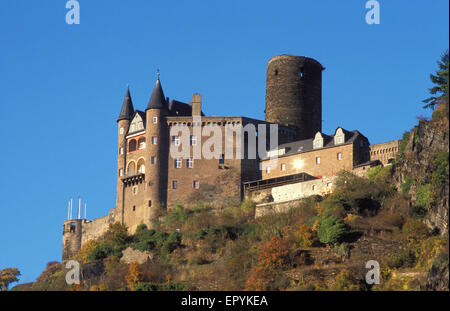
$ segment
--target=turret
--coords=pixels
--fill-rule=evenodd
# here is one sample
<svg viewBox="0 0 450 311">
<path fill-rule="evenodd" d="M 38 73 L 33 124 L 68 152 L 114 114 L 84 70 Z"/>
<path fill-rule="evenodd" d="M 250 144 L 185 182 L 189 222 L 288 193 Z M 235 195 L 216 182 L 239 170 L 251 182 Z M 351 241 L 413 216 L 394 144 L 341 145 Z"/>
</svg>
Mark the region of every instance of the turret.
<svg viewBox="0 0 450 311">
<path fill-rule="evenodd" d="M 71 219 L 63 222 L 63 254 L 62 259 L 67 260 L 77 254 L 81 248 L 82 236 L 82 223 L 85 222 L 85 219 Z"/>
<path fill-rule="evenodd" d="M 167 177 L 169 149 L 170 144 L 169 139 L 169 132 L 166 117 L 168 114 L 168 104 L 164 96 L 158 73 L 158 78 L 146 110 L 146 138 L 147 142 L 146 162 L 149 168 L 146 172 L 145 178 L 147 185 L 145 196 L 145 200 L 149 210 L 149 218 L 147 223 L 150 227 L 155 217 L 155 213 L 159 207 L 166 208 L 165 204 L 167 196 Z"/>
<path fill-rule="evenodd" d="M 116 207 L 120 209 L 121 216 L 120 217 L 122 224 L 124 221 L 123 217 L 124 209 L 124 185 L 121 179 L 125 176 L 126 159 L 127 149 L 126 137 L 132 117 L 134 113 L 134 108 L 132 102 L 129 88 L 128 88 L 125 96 L 120 114 L 117 120 L 118 126 L 118 157 L 117 180 L 117 196 Z"/>
</svg>

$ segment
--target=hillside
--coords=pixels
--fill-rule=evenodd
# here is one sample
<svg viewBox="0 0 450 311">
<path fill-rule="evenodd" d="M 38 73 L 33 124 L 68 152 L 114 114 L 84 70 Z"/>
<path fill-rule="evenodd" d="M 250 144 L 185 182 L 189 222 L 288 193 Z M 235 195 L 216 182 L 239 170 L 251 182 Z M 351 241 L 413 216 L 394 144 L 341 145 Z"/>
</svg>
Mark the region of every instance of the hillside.
<svg viewBox="0 0 450 311">
<path fill-rule="evenodd" d="M 60 263 L 50 263 L 35 283 L 16 286 L 13 290 L 448 290 L 448 106 L 438 109 L 432 121 L 421 121 L 410 133 L 405 133 L 401 145 L 401 152 L 392 166 L 374 168 L 368 172 L 368 178 L 360 178 L 344 171 L 339 175 L 334 193 L 325 197 L 315 196 L 304 199 L 285 213 L 272 214 L 254 220 L 255 203 L 249 201 L 237 206 L 229 204 L 219 210 L 210 208 L 206 203 L 199 203 L 193 210 L 186 210 L 181 206 L 168 213 L 161 212 L 161 216 L 151 231 L 142 224 L 134 235 L 129 235 L 126 228 L 119 224 L 113 224 L 101 240 L 88 242 L 74 258 L 82 264 L 82 283 L 78 286 L 67 286 L 64 280 L 66 271 Z M 368 260 L 377 260 L 381 268 L 381 282 L 377 285 L 366 285 L 365 278 L 367 271 L 365 265 Z"/>
</svg>

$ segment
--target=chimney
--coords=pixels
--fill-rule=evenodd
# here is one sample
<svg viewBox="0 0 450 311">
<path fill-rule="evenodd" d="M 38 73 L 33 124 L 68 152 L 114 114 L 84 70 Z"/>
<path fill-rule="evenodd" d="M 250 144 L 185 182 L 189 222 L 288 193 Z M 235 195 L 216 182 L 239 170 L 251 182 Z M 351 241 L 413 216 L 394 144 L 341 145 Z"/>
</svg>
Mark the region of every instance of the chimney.
<svg viewBox="0 0 450 311">
<path fill-rule="evenodd" d="M 195 93 L 193 94 L 192 105 L 192 116 L 201 116 L 201 94 Z"/>
</svg>

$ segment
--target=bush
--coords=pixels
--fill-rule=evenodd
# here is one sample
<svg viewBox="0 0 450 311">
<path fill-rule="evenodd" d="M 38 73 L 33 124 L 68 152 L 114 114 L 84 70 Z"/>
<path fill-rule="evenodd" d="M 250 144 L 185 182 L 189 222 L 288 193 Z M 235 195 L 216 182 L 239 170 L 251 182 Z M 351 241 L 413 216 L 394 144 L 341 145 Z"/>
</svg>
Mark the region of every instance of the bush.
<svg viewBox="0 0 450 311">
<path fill-rule="evenodd" d="M 442 152 L 435 155 L 435 156 L 432 162 L 432 170 L 431 181 L 434 186 L 440 186 L 444 185 L 446 180 L 448 180 L 449 160 L 449 153 L 447 152 Z"/>
<path fill-rule="evenodd" d="M 410 268 L 414 267 L 414 266 L 416 262 L 416 256 L 414 251 L 410 249 L 405 249 L 399 253 L 391 255 L 388 258 L 388 264 L 389 268 L 399 268 L 406 267 Z"/>
<path fill-rule="evenodd" d="M 318 232 L 319 241 L 325 244 L 338 244 L 344 241 L 350 232 L 348 227 L 342 220 L 332 216 L 326 218 L 321 220 L 320 225 Z"/>
<path fill-rule="evenodd" d="M 377 166 L 373 168 L 372 168 L 367 171 L 367 176 L 370 181 L 376 184 L 385 184 L 389 182 L 389 177 L 391 173 L 391 167 L 389 166 L 385 167 L 381 166 Z"/>
<path fill-rule="evenodd" d="M 418 187 L 416 205 L 424 207 L 429 207 L 431 203 L 433 200 L 433 186 L 430 184 L 426 184 Z"/>
<path fill-rule="evenodd" d="M 401 189 L 402 193 L 406 195 L 409 191 L 414 182 L 414 180 L 412 178 L 408 177 L 406 177 L 404 183 L 401 184 Z"/>
<path fill-rule="evenodd" d="M 416 219 L 411 218 L 406 221 L 402 228 L 402 231 L 406 236 L 410 237 L 421 238 L 425 237 L 429 235 L 429 231 L 425 224 L 424 224 L 420 221 Z"/>
<path fill-rule="evenodd" d="M 359 283 L 359 282 L 355 276 L 348 270 L 346 269 L 342 269 L 336 277 L 336 280 L 335 289 L 339 291 L 357 291 L 361 290 Z"/>
<path fill-rule="evenodd" d="M 178 247 L 181 245 L 181 241 L 182 237 L 180 233 L 176 232 L 172 232 L 174 233 L 169 234 L 163 244 L 161 248 L 161 254 L 164 259 L 168 259 L 167 256 L 171 253 Z"/>
<path fill-rule="evenodd" d="M 407 146 L 409 140 L 410 134 L 410 132 L 404 132 L 401 142 L 400 141 L 399 152 L 401 154 L 403 154 Z"/>
</svg>

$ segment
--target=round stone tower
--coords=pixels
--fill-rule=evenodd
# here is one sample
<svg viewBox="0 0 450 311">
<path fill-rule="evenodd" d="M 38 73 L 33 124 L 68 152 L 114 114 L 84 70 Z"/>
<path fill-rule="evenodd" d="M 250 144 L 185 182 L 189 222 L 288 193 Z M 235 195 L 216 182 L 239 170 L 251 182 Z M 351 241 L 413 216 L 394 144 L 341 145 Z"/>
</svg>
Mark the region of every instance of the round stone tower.
<svg viewBox="0 0 450 311">
<path fill-rule="evenodd" d="M 270 59 L 268 63 L 266 77 L 266 102 L 265 117 L 266 121 L 280 124 L 292 127 L 296 130 L 296 139 L 300 140 L 314 137 L 315 133 L 322 130 L 322 72 L 325 68 L 317 61 L 311 58 L 301 56 L 281 55 Z"/>
<path fill-rule="evenodd" d="M 146 161 L 148 169 L 146 169 L 145 178 L 148 183 L 148 187 L 146 191 L 145 200 L 148 205 L 149 215 L 145 222 L 147 226 L 152 227 L 152 221 L 155 219 L 157 210 L 160 207 L 165 208 L 167 195 L 167 183 L 168 161 L 170 143 L 169 142 L 169 132 L 167 123 L 165 118 L 168 114 L 168 105 L 164 95 L 159 77 L 158 78 L 155 87 L 146 110 L 146 132 L 147 148 Z"/>
<path fill-rule="evenodd" d="M 72 220 L 67 220 L 63 222 L 63 260 L 66 260 L 77 254 L 81 248 L 82 236 L 82 225 L 85 221 L 85 219 L 70 219 Z"/>
</svg>

